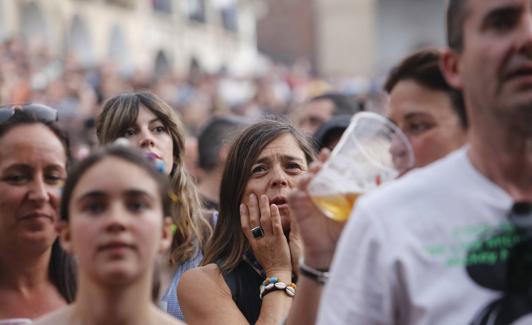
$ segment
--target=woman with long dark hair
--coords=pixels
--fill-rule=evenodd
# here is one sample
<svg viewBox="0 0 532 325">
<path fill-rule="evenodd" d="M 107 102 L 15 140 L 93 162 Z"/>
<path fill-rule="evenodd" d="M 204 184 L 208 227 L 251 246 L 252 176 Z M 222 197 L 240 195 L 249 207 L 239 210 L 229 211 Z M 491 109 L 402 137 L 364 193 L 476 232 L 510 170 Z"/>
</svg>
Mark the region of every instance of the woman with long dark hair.
<svg viewBox="0 0 532 325">
<path fill-rule="evenodd" d="M 222 178 L 220 197 L 220 216 L 212 238 L 205 251 L 204 266 L 191 270 L 185 274 L 178 288 L 178 293 L 186 321 L 191 324 L 278 324 L 286 317 L 294 295 L 298 260 L 301 254 L 299 235 L 292 223 L 287 203 L 287 195 L 294 185 L 296 177 L 306 172 L 308 165 L 314 158 L 313 150 L 304 136 L 288 123 L 274 120 L 267 120 L 255 124 L 244 130 L 231 147 Z"/>
</svg>

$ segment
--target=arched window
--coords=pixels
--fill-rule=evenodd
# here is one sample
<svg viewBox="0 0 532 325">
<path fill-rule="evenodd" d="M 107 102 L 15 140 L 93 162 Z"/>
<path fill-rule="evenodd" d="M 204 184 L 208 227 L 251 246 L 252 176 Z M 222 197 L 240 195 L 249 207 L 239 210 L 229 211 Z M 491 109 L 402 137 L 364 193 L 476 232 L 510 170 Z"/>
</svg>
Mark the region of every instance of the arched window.
<svg viewBox="0 0 532 325">
<path fill-rule="evenodd" d="M 49 37 L 48 27 L 41 9 L 36 3 L 32 2 L 31 3 L 23 4 L 20 10 L 20 29 L 24 37 L 29 40 L 32 39 L 38 39 L 42 41 L 47 42 Z"/>
<path fill-rule="evenodd" d="M 111 30 L 108 46 L 108 54 L 109 58 L 119 65 L 120 69 L 124 69 L 128 68 L 130 61 L 129 53 L 128 48 L 124 34 L 120 26 L 114 25 Z"/>
<path fill-rule="evenodd" d="M 206 0 L 182 0 L 182 8 L 184 12 L 190 20 L 200 22 L 206 22 Z"/>
<path fill-rule="evenodd" d="M 79 16 L 75 16 L 73 19 L 68 32 L 67 43 L 67 48 L 83 65 L 88 65 L 94 62 L 92 44 L 88 29 L 86 24 Z"/>
<path fill-rule="evenodd" d="M 154 11 L 164 13 L 169 14 L 173 12 L 173 9 L 171 0 L 150 0 L 152 4 Z"/>
<path fill-rule="evenodd" d="M 163 51 L 161 50 L 160 52 L 159 50 L 155 58 L 154 71 L 154 76 L 159 77 L 170 71 L 171 67 L 171 65 L 167 57 Z"/>
<path fill-rule="evenodd" d="M 5 8 L 4 0 L 0 0 L 0 41 L 4 40 L 7 36 L 7 27 L 5 24 L 6 19 L 5 14 Z"/>
</svg>

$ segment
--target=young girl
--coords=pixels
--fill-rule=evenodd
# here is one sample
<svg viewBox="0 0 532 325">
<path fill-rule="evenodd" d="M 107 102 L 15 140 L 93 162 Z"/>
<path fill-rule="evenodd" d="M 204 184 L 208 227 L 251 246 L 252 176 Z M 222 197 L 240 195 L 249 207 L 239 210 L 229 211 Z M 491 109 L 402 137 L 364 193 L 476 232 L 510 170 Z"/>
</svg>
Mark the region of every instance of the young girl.
<svg viewBox="0 0 532 325">
<path fill-rule="evenodd" d="M 36 322 L 41 325 L 82 324 L 121 324 L 128 325 L 182 324 L 159 309 L 152 303 L 151 296 L 156 260 L 159 254 L 167 250 L 172 240 L 170 215 L 171 203 L 169 195 L 167 177 L 156 170 L 155 166 L 140 153 L 126 147 L 114 145 L 100 150 L 87 158 L 75 169 L 67 180 L 64 188 L 61 209 L 62 223 L 60 227 L 61 243 L 65 250 L 76 258 L 78 267 L 78 281 L 79 289 L 74 303 Z"/>
<path fill-rule="evenodd" d="M 144 91 L 125 93 L 112 97 L 105 102 L 96 124 L 98 138 L 101 144 L 106 144 L 121 138 L 126 138 L 132 146 L 138 147 L 148 155 L 155 159 L 164 167 L 164 171 L 170 180 L 170 185 L 177 199 L 178 204 L 174 204 L 170 215 L 176 227 L 168 258 L 168 263 L 162 263 L 163 273 L 161 281 L 164 294 L 161 300 L 161 305 L 166 311 L 179 319 L 183 319 L 176 293 L 176 289 L 183 272 L 198 266 L 203 257 L 204 246 L 212 230 L 206 218 L 202 214 L 200 200 L 194 185 L 184 166 L 185 141 L 183 125 L 170 106 L 154 94 Z"/>
</svg>

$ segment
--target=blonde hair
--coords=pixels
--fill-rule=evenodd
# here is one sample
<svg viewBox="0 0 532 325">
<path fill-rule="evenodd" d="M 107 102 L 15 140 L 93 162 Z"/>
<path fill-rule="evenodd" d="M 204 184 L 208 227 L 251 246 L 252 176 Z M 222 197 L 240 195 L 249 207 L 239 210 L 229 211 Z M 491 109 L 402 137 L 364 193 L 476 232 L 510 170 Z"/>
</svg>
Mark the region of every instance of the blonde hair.
<svg viewBox="0 0 532 325">
<path fill-rule="evenodd" d="M 197 252 L 198 248 L 202 250 L 212 231 L 211 225 L 201 216 L 201 203 L 194 182 L 186 170 L 183 163 L 185 134 L 183 125 L 171 107 L 154 94 L 146 91 L 140 91 L 131 93 L 124 93 L 111 98 L 104 103 L 102 111 L 97 118 L 96 125 L 97 136 L 101 144 L 109 143 L 123 136 L 126 130 L 134 124 L 137 118 L 141 105 L 145 107 L 157 117 L 168 130 L 173 142 L 173 166 L 170 175 L 171 188 L 176 196 L 176 202 L 174 202 L 171 216 L 176 227 L 171 247 L 169 261 L 171 265 L 178 265 L 192 258 Z"/>
</svg>

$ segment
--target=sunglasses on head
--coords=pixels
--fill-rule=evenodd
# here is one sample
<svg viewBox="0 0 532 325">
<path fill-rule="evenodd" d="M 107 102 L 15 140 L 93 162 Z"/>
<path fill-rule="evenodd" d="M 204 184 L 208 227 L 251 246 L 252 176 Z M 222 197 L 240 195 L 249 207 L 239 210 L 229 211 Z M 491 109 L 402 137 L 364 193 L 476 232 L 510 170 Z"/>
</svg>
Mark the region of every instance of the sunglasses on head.
<svg viewBox="0 0 532 325">
<path fill-rule="evenodd" d="M 58 120 L 58 114 L 57 110 L 48 106 L 41 104 L 25 104 L 21 105 L 8 105 L 0 106 L 0 124 L 9 121 L 10 118 L 14 116 L 17 110 L 28 113 L 32 115 L 36 118 L 45 122 L 54 122 Z"/>
</svg>

